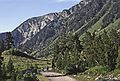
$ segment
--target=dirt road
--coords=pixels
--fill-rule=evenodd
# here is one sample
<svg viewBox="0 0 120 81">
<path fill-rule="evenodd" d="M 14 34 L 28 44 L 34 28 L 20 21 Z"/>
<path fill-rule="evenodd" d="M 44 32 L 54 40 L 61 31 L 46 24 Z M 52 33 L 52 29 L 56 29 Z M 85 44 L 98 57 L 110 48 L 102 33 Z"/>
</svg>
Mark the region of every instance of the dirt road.
<svg viewBox="0 0 120 81">
<path fill-rule="evenodd" d="M 51 81 L 78 81 L 68 76 L 63 76 L 62 74 L 51 72 L 41 72 L 41 74 L 45 76 Z"/>
</svg>

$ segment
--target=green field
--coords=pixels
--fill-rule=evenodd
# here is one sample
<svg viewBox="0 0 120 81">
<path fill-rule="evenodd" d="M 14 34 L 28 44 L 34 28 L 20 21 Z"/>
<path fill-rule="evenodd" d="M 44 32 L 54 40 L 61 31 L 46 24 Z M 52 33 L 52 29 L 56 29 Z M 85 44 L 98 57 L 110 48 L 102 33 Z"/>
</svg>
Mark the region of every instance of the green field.
<svg viewBox="0 0 120 81">
<path fill-rule="evenodd" d="M 7 64 L 10 58 L 11 57 L 14 63 L 14 67 L 19 70 L 21 70 L 26 68 L 30 66 L 30 65 L 34 65 L 32 66 L 37 65 L 38 68 L 41 69 L 48 66 L 49 67 L 51 67 L 51 61 L 49 60 L 42 60 L 44 59 L 36 60 L 30 59 L 23 57 L 14 56 L 8 55 L 2 55 L 3 58 L 4 56 L 4 60 L 5 66 Z"/>
</svg>

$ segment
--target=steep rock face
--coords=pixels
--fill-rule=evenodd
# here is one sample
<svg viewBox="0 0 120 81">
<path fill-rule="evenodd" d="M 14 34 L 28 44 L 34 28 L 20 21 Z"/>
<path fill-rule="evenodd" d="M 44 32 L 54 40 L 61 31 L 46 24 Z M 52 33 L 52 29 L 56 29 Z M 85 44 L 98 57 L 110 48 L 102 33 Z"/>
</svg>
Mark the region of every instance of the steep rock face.
<svg viewBox="0 0 120 81">
<path fill-rule="evenodd" d="M 12 32 L 13 36 L 15 40 L 15 45 L 17 46 L 26 44 L 28 41 L 33 40 L 34 40 L 35 43 L 31 42 L 29 42 L 34 44 L 36 43 L 37 45 L 41 44 L 42 41 L 46 41 L 46 39 L 51 37 L 56 34 L 55 33 L 55 32 L 57 33 L 58 26 L 61 26 L 62 22 L 61 21 L 65 18 L 70 17 L 68 16 L 72 13 L 70 11 L 65 9 L 66 10 L 61 11 L 63 12 L 53 13 L 48 14 L 38 17 L 31 18 L 27 20 L 24 22 Z M 32 44 L 27 44 L 30 45 Z"/>
<path fill-rule="evenodd" d="M 0 36 L 0 41 L 4 40 L 6 35 L 6 33 L 1 33 Z"/>
<path fill-rule="evenodd" d="M 29 40 L 23 45 L 22 44 L 22 48 L 23 46 L 30 47 L 35 48 L 33 49 L 39 48 L 39 50 L 42 50 L 51 43 L 53 42 L 51 41 L 55 41 L 53 40 L 62 34 L 66 33 L 70 31 L 74 31 L 81 27 L 85 24 L 91 20 L 95 17 L 95 14 L 96 16 L 105 4 L 106 4 L 107 0 L 84 0 L 82 1 L 78 4 L 74 6 L 67 10 L 68 9 L 66 9 L 59 13 L 59 15 L 57 19 L 52 21 L 50 22 L 52 23 L 47 24 L 46 27 L 44 27 L 42 31 L 38 32 L 34 37 Z"/>
<path fill-rule="evenodd" d="M 45 44 L 52 41 L 51 39 L 54 39 L 61 34 L 66 33 L 66 32 L 76 30 L 86 23 L 90 21 L 100 10 L 106 2 L 108 0 L 83 0 L 78 4 L 74 6 L 69 9 L 66 9 L 61 12 L 56 13 L 52 13 L 48 14 L 38 17 L 31 18 L 27 20 L 24 22 L 13 31 L 12 32 L 15 41 L 15 45 L 18 46 L 36 47 L 41 47 Z"/>
<path fill-rule="evenodd" d="M 120 18 L 120 7 L 119 3 L 120 5 L 120 0 L 111 0 L 112 6 L 110 10 L 109 9 L 109 13 L 107 13 L 107 14 L 104 18 L 102 24 L 103 29 L 104 28 L 110 24 L 110 23 L 115 21 L 116 20 Z"/>
<path fill-rule="evenodd" d="M 70 11 L 65 9 L 66 10 L 61 11 L 63 12 L 55 13 L 51 13 L 54 14 L 58 14 L 54 16 L 56 17 L 54 18 L 50 21 L 48 22 L 50 23 L 46 23 L 44 20 L 40 22 L 44 25 L 46 26 L 42 27 L 43 28 L 38 31 L 40 32 L 38 32 L 34 35 L 32 37 L 30 36 L 31 37 L 30 40 L 25 41 L 25 43 L 23 43 L 19 44 L 21 48 L 21 45 L 23 47 L 27 47 L 38 48 L 39 46 L 39 48 L 43 46 L 44 46 L 44 45 L 47 41 L 53 37 L 58 36 L 61 30 L 62 31 L 63 31 L 61 27 L 64 23 L 66 21 L 64 19 L 68 18 L 71 14 L 71 12 Z M 49 17 L 47 14 L 46 17 Z"/>
<path fill-rule="evenodd" d="M 15 45 L 18 46 L 25 43 L 33 37 L 35 36 L 33 35 L 35 35 L 39 32 L 50 23 L 52 22 L 50 21 L 56 20 L 58 18 L 59 14 L 57 13 L 51 13 L 43 16 L 31 18 L 29 19 L 24 22 L 12 32 L 13 36 L 15 40 Z"/>
<path fill-rule="evenodd" d="M 70 28 L 68 29 L 73 31 L 73 26 L 74 28 L 75 26 L 74 31 L 86 24 L 92 20 L 99 12 L 105 4 L 106 4 L 107 0 L 86 0 L 81 2 L 79 3 L 81 4 L 77 5 L 78 6 L 82 4 L 82 5 L 86 5 L 85 6 L 81 8 L 82 7 L 78 8 L 77 9 L 74 13 L 75 14 L 72 14 L 69 18 L 66 23 L 67 23 L 67 27 Z M 85 2 L 86 1 L 88 2 Z"/>
</svg>

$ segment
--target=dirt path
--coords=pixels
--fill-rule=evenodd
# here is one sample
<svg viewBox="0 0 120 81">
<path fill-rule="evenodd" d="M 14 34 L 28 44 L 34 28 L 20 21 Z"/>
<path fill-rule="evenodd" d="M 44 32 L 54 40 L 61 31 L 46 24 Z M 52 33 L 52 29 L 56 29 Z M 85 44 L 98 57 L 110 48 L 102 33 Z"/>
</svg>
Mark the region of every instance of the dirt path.
<svg viewBox="0 0 120 81">
<path fill-rule="evenodd" d="M 63 76 L 62 74 L 51 72 L 41 72 L 41 74 L 45 76 L 51 81 L 78 81 L 68 76 Z"/>
</svg>

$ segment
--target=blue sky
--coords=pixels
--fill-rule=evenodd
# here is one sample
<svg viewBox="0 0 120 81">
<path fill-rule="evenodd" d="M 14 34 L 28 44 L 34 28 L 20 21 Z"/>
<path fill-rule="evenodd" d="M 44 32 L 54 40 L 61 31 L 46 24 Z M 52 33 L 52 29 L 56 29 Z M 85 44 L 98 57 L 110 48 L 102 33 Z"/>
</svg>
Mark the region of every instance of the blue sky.
<svg viewBox="0 0 120 81">
<path fill-rule="evenodd" d="M 3 32 L 11 31 L 21 24 L 21 23 L 29 18 L 38 16 L 49 13 L 54 12 L 63 11 L 61 10 L 69 8 L 74 5 L 75 5 L 75 4 L 80 2 L 80 0 L 0 0 L 0 33 Z"/>
</svg>

